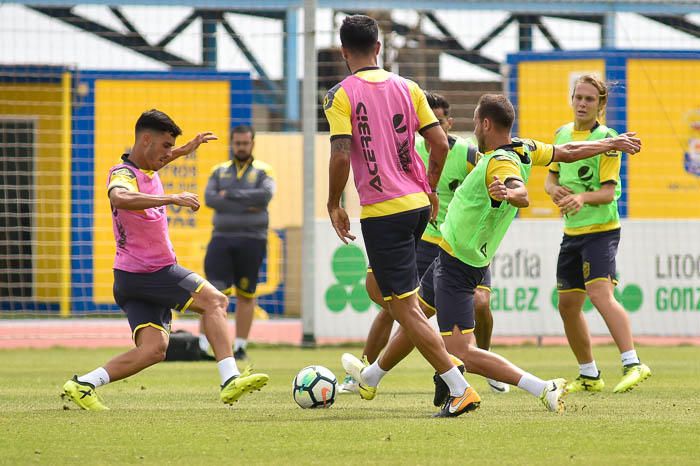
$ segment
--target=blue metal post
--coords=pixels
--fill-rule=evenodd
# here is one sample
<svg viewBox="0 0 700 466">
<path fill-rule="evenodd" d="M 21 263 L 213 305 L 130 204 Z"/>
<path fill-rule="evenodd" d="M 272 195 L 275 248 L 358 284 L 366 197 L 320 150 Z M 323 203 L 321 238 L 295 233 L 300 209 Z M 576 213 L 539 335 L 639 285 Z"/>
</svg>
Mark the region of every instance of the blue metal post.
<svg viewBox="0 0 700 466">
<path fill-rule="evenodd" d="M 610 11 L 605 13 L 603 26 L 602 31 L 601 44 L 602 48 L 613 49 L 616 47 L 616 14 L 614 11 Z"/>
<path fill-rule="evenodd" d="M 606 125 L 614 129 L 620 133 L 627 132 L 627 58 L 621 53 L 612 55 L 606 58 L 605 63 L 605 78 L 607 82 L 615 84 L 611 89 L 606 109 Z M 625 219 L 628 215 L 628 163 L 629 157 L 624 153 L 621 165 L 620 174 L 620 178 L 622 185 L 622 191 L 621 196 L 618 200 L 618 208 L 620 216 Z"/>
<path fill-rule="evenodd" d="M 204 13 L 201 17 L 202 25 L 202 65 L 207 68 L 217 69 L 217 39 L 216 34 L 218 19 L 215 14 Z"/>
<path fill-rule="evenodd" d="M 528 15 L 519 15 L 518 18 L 519 44 L 519 51 L 533 51 L 533 35 L 532 16 Z"/>
</svg>

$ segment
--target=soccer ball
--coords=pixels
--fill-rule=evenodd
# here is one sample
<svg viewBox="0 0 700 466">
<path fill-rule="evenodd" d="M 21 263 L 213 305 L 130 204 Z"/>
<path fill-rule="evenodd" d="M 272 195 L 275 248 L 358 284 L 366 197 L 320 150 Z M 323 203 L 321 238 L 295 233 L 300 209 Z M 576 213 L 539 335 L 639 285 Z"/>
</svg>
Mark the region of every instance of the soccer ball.
<svg viewBox="0 0 700 466">
<path fill-rule="evenodd" d="M 293 397 L 296 403 L 302 408 L 328 408 L 333 405 L 337 390 L 337 380 L 334 374 L 328 369 L 322 366 L 309 366 L 300 370 L 293 381 Z"/>
</svg>

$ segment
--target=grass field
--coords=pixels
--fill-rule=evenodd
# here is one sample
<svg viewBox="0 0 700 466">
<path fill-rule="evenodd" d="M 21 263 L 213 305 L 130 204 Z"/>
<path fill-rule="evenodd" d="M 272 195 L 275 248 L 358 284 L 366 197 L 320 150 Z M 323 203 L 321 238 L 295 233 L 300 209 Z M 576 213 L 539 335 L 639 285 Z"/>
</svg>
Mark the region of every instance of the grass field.
<svg viewBox="0 0 700 466">
<path fill-rule="evenodd" d="M 482 378 L 471 375 L 470 380 L 482 396 L 482 409 L 455 419 L 433 419 L 431 370 L 415 352 L 384 380 L 377 398 L 370 402 L 348 395 L 339 396 L 331 410 L 301 410 L 291 399 L 291 380 L 298 369 L 309 364 L 325 365 L 341 377 L 340 354 L 348 349 L 328 348 L 313 350 L 253 347 L 250 352 L 257 369 L 269 373 L 272 382 L 264 389 L 228 408 L 218 401 L 218 376 L 214 363 L 163 363 L 132 378 L 101 388 L 100 393 L 112 411 L 97 413 L 65 409 L 58 395 L 62 384 L 71 374 L 89 371 L 114 354 L 117 350 L 17 350 L 0 352 L 0 464 L 200 464 L 545 464 L 649 464 L 700 465 L 700 347 L 639 348 L 639 353 L 651 367 L 654 375 L 635 391 L 617 396 L 610 391 L 619 378 L 619 357 L 614 347 L 596 347 L 595 355 L 608 385 L 602 394 L 573 394 L 567 397 L 567 413 L 560 415 L 546 412 L 536 399 L 517 389 L 506 395 L 491 394 Z M 576 376 L 576 364 L 567 347 L 508 347 L 495 350 L 540 377 Z"/>
</svg>

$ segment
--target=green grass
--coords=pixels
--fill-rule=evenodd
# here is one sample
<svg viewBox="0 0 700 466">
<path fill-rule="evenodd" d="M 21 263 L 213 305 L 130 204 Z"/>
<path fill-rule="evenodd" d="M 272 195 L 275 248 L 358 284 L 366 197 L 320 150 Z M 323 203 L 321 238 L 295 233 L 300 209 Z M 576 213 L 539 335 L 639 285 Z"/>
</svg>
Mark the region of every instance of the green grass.
<svg viewBox="0 0 700 466">
<path fill-rule="evenodd" d="M 268 372 L 272 380 L 266 388 L 229 408 L 218 402 L 218 375 L 214 363 L 163 363 L 132 378 L 99 389 L 111 412 L 96 413 L 67 409 L 58 396 L 62 383 L 75 372 L 84 373 L 103 363 L 119 350 L 0 350 L 0 464 L 342 464 L 364 463 L 385 464 L 587 464 L 671 464 L 678 465 L 699 464 L 700 414 L 700 347 L 657 348 L 643 347 L 638 350 L 654 375 L 635 391 L 617 396 L 610 391 L 620 377 L 619 356 L 613 347 L 597 347 L 594 353 L 608 385 L 602 394 L 573 394 L 567 397 L 567 411 L 563 416 L 546 412 L 536 399 L 517 389 L 506 395 L 493 395 L 479 376 L 468 377 L 482 396 L 482 409 L 455 419 L 433 419 L 431 370 L 415 352 L 383 380 L 378 398 L 368 403 L 353 395 L 339 396 L 331 410 L 301 410 L 291 399 L 291 380 L 298 369 L 309 364 L 322 364 L 342 376 L 339 358 L 344 349 L 251 348 L 257 370 Z M 497 348 L 497 352 L 543 378 L 576 375 L 576 364 L 568 348 Z"/>
</svg>

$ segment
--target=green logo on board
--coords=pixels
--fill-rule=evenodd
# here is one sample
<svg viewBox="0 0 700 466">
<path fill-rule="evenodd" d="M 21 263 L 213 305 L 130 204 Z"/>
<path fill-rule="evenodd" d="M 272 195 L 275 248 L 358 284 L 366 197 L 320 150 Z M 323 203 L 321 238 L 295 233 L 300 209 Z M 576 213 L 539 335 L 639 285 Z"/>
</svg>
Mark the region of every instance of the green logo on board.
<svg viewBox="0 0 700 466">
<path fill-rule="evenodd" d="M 362 250 L 356 246 L 349 244 L 341 246 L 334 252 L 331 265 L 333 275 L 337 283 L 333 284 L 326 290 L 325 297 L 326 305 L 331 312 L 342 312 L 349 303 L 353 310 L 361 313 L 369 310 L 371 301 L 365 290 L 365 279 L 367 268 L 367 261 Z"/>
</svg>

